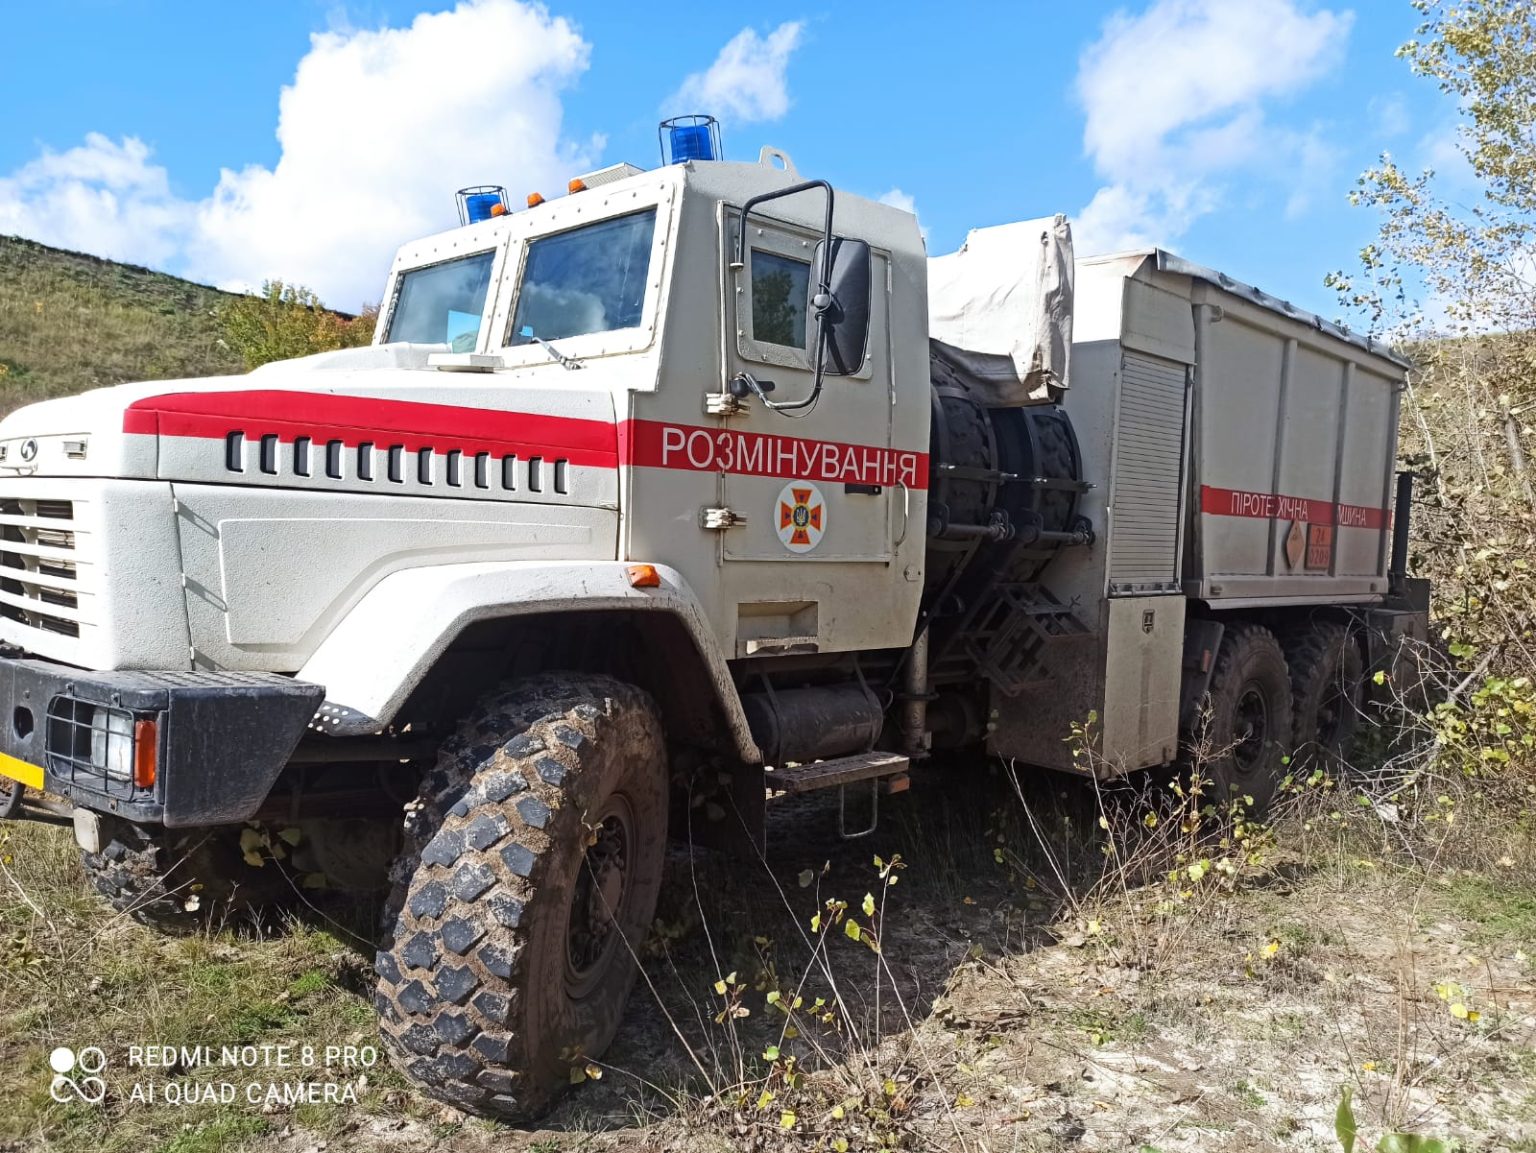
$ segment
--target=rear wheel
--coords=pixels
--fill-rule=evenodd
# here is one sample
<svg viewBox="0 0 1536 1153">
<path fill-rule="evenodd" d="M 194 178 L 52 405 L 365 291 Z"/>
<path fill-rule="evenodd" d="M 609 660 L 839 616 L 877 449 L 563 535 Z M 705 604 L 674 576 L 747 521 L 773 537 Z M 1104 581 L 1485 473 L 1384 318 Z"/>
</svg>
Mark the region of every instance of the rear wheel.
<svg viewBox="0 0 1536 1153">
<path fill-rule="evenodd" d="M 664 740 L 655 706 L 642 690 L 607 677 L 561 673 L 534 678 L 488 696 L 445 744 L 406 822 L 405 839 L 376 966 L 381 1032 L 397 1064 L 429 1093 L 473 1113 L 513 1120 L 538 1115 L 568 1083 L 572 1064 L 603 1052 L 614 1035 L 638 969 L 635 958 L 654 914 L 664 864 L 668 776 Z"/>
<path fill-rule="evenodd" d="M 1297 769 L 1334 768 L 1344 762 L 1357 731 L 1362 702 L 1364 677 L 1360 649 L 1344 624 L 1333 622 L 1322 622 L 1292 635 L 1285 644 L 1294 701 L 1294 764 Z"/>
<path fill-rule="evenodd" d="M 1262 816 L 1268 810 L 1287 771 L 1286 759 L 1293 737 L 1293 701 L 1287 662 L 1280 644 L 1269 630 L 1256 624 L 1242 623 L 1226 627 L 1211 679 L 1195 754 L 1195 766 L 1206 783 L 1206 798 L 1226 813 L 1234 803 L 1243 805 L 1251 815 Z"/>
</svg>

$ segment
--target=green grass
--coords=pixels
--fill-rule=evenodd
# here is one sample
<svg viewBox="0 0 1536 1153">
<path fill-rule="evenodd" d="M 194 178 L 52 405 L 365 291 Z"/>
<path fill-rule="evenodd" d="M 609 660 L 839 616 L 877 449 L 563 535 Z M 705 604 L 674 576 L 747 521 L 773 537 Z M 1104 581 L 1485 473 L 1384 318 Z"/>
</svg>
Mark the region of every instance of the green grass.
<svg viewBox="0 0 1536 1153">
<path fill-rule="evenodd" d="M 225 1114 L 176 1134 L 160 1146 L 156 1153 L 223 1153 L 240 1147 L 251 1138 L 264 1134 L 270 1127 L 263 1118 L 242 1114 Z"/>
<path fill-rule="evenodd" d="M 262 1147 L 269 1120 L 241 1097 L 231 1104 L 148 1105 L 130 1100 L 133 1083 L 236 1083 L 242 1093 L 246 1082 L 349 1081 L 362 1070 L 206 1067 L 180 1072 L 128 1066 L 127 1045 L 272 1045 L 379 1044 L 366 989 L 370 959 L 341 931 L 303 921 L 275 922 L 260 936 L 217 932 L 181 937 L 163 937 L 106 910 L 86 884 L 69 830 L 42 826 L 0 824 L 0 1066 L 0 1075 L 13 1089 L 0 1113 L 0 1150 L 48 1134 L 53 1148 L 90 1149 L 102 1153 L 216 1153 Z M 48 1053 L 57 1045 L 80 1047 L 99 1043 L 108 1053 L 106 1109 L 54 1102 L 49 1096 Z M 382 1059 L 367 1072 L 368 1086 L 355 1106 L 319 1103 L 299 1106 L 290 1115 L 315 1134 L 337 1132 L 349 1118 L 383 1110 L 405 1083 Z"/>
<path fill-rule="evenodd" d="M 0 414 L 39 400 L 125 382 L 227 374 L 243 371 L 239 357 L 223 343 L 219 312 L 239 297 L 162 273 L 53 248 L 18 238 L 0 236 Z"/>
<path fill-rule="evenodd" d="M 1482 874 L 1460 872 L 1448 882 L 1447 894 L 1453 907 L 1461 916 L 1477 925 L 1479 938 L 1486 943 L 1536 945 L 1536 891 L 1527 885 Z"/>
</svg>

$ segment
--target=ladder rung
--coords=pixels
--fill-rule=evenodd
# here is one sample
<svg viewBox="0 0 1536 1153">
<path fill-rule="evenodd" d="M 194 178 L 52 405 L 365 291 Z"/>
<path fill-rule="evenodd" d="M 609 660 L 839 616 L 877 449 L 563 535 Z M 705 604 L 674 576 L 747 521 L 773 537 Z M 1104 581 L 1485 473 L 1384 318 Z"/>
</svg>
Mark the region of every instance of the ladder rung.
<svg viewBox="0 0 1536 1153">
<path fill-rule="evenodd" d="M 764 775 L 769 788 L 797 794 L 845 785 L 874 778 L 891 776 L 906 772 L 910 766 L 910 758 L 904 755 L 886 752 L 869 752 L 771 771 Z"/>
</svg>

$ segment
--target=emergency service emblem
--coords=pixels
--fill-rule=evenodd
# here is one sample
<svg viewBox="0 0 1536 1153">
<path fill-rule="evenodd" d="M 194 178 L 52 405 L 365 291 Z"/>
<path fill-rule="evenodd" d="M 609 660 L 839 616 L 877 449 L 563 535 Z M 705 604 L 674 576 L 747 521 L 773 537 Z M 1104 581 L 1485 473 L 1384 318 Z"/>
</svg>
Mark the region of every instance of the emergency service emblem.
<svg viewBox="0 0 1536 1153">
<path fill-rule="evenodd" d="M 776 522 L 778 535 L 784 546 L 794 553 L 805 553 L 814 549 L 819 543 L 826 528 L 827 514 L 822 494 L 814 483 L 797 481 L 785 485 L 778 497 Z"/>
</svg>

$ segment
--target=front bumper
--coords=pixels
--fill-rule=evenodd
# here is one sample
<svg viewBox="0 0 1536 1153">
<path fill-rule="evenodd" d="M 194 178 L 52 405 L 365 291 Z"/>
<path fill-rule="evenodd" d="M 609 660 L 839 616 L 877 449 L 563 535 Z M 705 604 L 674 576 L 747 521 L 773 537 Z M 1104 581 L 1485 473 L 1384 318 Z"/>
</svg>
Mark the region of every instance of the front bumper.
<svg viewBox="0 0 1536 1153">
<path fill-rule="evenodd" d="M 67 798 L 78 806 L 140 822 L 179 827 L 232 823 L 248 819 L 266 798 L 324 697 L 324 687 L 269 673 L 140 671 L 90 672 L 35 659 L 0 657 L 0 773 Z"/>
</svg>

